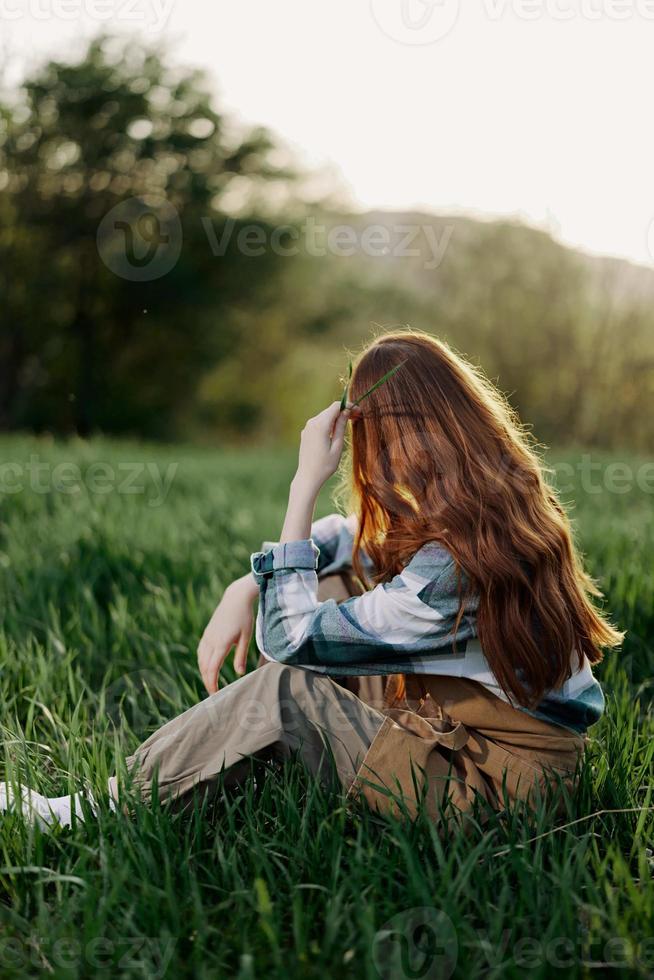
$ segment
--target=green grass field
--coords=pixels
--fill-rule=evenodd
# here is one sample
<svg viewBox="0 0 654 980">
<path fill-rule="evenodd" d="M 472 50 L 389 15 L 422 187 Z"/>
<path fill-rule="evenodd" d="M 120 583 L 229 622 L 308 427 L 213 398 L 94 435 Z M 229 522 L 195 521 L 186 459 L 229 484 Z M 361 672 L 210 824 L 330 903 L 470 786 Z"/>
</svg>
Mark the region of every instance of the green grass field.
<svg viewBox="0 0 654 980">
<path fill-rule="evenodd" d="M 652 510 L 654 474 L 643 461 L 592 456 L 569 452 L 556 458 L 587 561 L 606 592 L 608 607 L 628 635 L 625 647 L 600 667 L 608 702 L 607 716 L 593 731 L 581 784 L 566 819 L 543 812 L 530 820 L 518 812 L 442 836 L 426 819 L 409 826 L 344 804 L 338 795 L 319 789 L 297 764 L 186 815 L 157 807 L 138 807 L 132 818 L 103 811 L 98 819 L 47 835 L 11 815 L 0 818 L 0 976 L 259 977 L 468 977 L 654 975 L 654 880 L 651 854 L 653 762 L 654 591 Z M 94 441 L 62 443 L 12 438 L 2 440 L 0 554 L 2 609 L 0 696 L 5 767 L 50 796 L 76 790 L 86 779 L 102 797 L 109 773 L 150 731 L 203 696 L 194 650 L 223 587 L 246 569 L 250 551 L 279 531 L 293 455 L 268 452 L 219 452 Z M 415 938 L 419 947 L 404 962 L 390 954 Z M 385 943 L 385 929 L 395 930 L 396 945 Z M 411 925 L 427 927 L 414 938 Z"/>
</svg>

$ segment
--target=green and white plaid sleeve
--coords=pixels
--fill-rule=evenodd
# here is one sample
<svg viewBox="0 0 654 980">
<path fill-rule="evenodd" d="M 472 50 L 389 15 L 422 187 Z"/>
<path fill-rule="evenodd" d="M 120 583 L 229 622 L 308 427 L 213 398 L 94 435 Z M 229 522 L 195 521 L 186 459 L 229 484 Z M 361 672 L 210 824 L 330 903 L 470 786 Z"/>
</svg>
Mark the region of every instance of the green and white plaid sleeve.
<svg viewBox="0 0 654 980">
<path fill-rule="evenodd" d="M 356 516 L 353 514 L 348 517 L 335 513 L 314 521 L 311 527 L 311 539 L 319 550 L 317 573 L 322 576 L 337 573 L 352 567 L 352 556 L 356 526 Z M 265 541 L 261 547 L 261 551 L 265 552 L 276 546 L 277 542 Z M 363 558 L 364 565 L 372 571 L 372 565 L 364 553 Z"/>
<path fill-rule="evenodd" d="M 426 543 L 403 570 L 389 582 L 339 604 L 333 600 L 317 601 L 320 550 L 312 539 L 281 544 L 251 557 L 252 571 L 261 591 L 256 629 L 257 645 L 265 658 L 337 676 L 364 674 L 416 673 L 464 677 L 477 682 L 505 701 L 509 699 L 491 671 L 478 639 L 476 620 L 477 600 L 469 597 L 455 633 L 461 598 L 461 585 L 454 560 L 447 551 L 436 543 Z M 569 678 L 559 690 L 548 692 L 536 709 L 528 712 L 546 721 L 581 732 L 598 720 L 604 709 L 603 693 L 587 659 L 580 669 L 576 663 Z"/>
<path fill-rule="evenodd" d="M 459 605 L 454 563 L 447 552 L 435 544 L 424 546 L 401 573 L 388 582 L 339 604 L 333 600 L 319 602 L 317 598 L 320 551 L 312 539 L 277 545 L 268 551 L 252 555 L 252 571 L 260 587 L 260 600 L 257 621 L 257 643 L 264 656 L 285 663 L 305 666 L 335 674 L 393 673 L 412 670 L 430 672 L 427 663 L 437 654 L 453 655 L 475 632 L 474 615 L 463 616 L 455 639 L 452 632 Z"/>
</svg>

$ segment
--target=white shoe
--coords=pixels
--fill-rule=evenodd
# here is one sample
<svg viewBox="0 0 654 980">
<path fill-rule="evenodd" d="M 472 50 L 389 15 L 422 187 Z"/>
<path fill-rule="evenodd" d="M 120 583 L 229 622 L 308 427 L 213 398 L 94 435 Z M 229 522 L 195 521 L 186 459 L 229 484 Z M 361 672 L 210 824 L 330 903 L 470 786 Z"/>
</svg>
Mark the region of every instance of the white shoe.
<svg viewBox="0 0 654 980">
<path fill-rule="evenodd" d="M 0 785 L 0 811 L 20 812 L 26 820 L 43 828 L 57 824 L 66 827 L 71 827 L 73 809 L 70 804 L 73 803 L 76 817 L 79 821 L 84 822 L 84 816 L 81 804 L 81 793 L 75 794 L 71 799 L 70 795 L 59 797 L 49 798 L 37 792 L 22 784 L 17 787 L 19 791 L 20 799 L 16 799 L 17 795 L 12 785 L 3 781 Z M 97 809 L 91 796 L 89 800 L 93 813 Z"/>
</svg>

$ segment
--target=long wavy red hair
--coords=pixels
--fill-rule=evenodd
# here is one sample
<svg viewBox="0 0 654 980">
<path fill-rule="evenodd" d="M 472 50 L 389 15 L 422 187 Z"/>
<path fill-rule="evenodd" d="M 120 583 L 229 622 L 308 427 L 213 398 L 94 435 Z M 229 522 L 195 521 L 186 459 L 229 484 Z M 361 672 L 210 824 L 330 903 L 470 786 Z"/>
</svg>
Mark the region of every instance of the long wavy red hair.
<svg viewBox="0 0 654 980">
<path fill-rule="evenodd" d="M 525 706 L 536 705 L 546 691 L 560 687 L 586 655 L 592 664 L 600 660 L 603 648 L 619 645 L 622 638 L 592 603 L 601 594 L 584 570 L 574 544 L 569 520 L 554 490 L 546 481 L 543 468 L 530 438 L 503 396 L 482 374 L 435 337 L 410 330 L 380 335 L 355 359 L 349 398 L 356 400 L 397 363 L 403 366 L 361 404 L 361 418 L 351 426 L 350 447 L 342 470 L 359 523 L 354 548 L 354 571 L 366 582 L 362 550 L 374 561 L 374 582 L 386 581 L 398 572 L 425 542 L 440 542 L 456 561 L 461 591 L 460 617 L 469 601 L 476 601 L 478 634 L 486 658 L 500 686 L 510 698 Z"/>
</svg>

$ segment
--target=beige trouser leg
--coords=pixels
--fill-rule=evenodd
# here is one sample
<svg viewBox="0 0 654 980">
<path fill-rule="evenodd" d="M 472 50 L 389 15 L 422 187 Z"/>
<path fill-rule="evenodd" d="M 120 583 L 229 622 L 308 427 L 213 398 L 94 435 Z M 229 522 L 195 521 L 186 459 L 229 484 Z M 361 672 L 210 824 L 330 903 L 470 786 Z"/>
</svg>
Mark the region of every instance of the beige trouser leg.
<svg viewBox="0 0 654 980">
<path fill-rule="evenodd" d="M 348 788 L 374 737 L 384 721 L 383 715 L 325 676 L 304 669 L 270 662 L 194 706 L 153 733 L 126 762 L 130 770 L 134 767 L 135 781 L 145 799 L 150 797 L 156 772 L 159 799 L 176 798 L 199 785 L 213 783 L 224 769 L 228 782 L 241 778 L 250 767 L 243 760 L 253 756 L 286 760 L 296 752 L 313 773 L 326 780 L 333 771 L 332 760 L 342 786 Z M 116 796 L 116 784 L 112 779 L 111 792 Z"/>
</svg>

